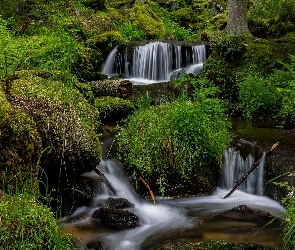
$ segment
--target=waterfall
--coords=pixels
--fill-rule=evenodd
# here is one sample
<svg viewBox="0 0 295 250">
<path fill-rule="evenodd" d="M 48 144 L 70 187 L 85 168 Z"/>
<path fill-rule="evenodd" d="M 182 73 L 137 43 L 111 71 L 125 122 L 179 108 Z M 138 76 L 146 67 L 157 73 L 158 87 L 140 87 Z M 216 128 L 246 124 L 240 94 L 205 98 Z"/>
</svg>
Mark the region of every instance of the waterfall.
<svg viewBox="0 0 295 250">
<path fill-rule="evenodd" d="M 244 160 L 240 154 L 240 151 L 236 151 L 235 147 L 231 147 L 226 149 L 224 153 L 223 160 L 223 172 L 221 178 L 221 188 L 227 189 L 231 189 L 236 183 L 252 166 L 255 162 L 254 158 L 250 153 Z M 264 158 L 260 164 L 247 178 L 239 187 L 239 189 L 250 194 L 263 195 L 263 180 L 264 162 Z"/>
<path fill-rule="evenodd" d="M 187 73 L 191 73 L 195 74 L 199 73 L 206 58 L 206 52 L 205 45 L 198 45 L 194 46 L 170 44 L 156 41 L 142 46 L 136 47 L 133 51 L 131 56 L 129 56 L 130 53 L 127 48 L 120 50 L 116 47 L 109 55 L 101 72 L 109 76 L 119 74 L 123 74 L 129 78 L 136 78 L 157 81 L 170 81 L 170 74 L 174 71 L 186 68 Z"/>
</svg>

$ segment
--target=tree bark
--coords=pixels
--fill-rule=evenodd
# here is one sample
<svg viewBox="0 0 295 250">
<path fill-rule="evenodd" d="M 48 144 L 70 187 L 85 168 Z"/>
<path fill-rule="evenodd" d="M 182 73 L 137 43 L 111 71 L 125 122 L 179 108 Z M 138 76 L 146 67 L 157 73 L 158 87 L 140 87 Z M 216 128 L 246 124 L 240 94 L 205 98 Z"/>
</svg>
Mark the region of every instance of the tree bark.
<svg viewBox="0 0 295 250">
<path fill-rule="evenodd" d="M 247 20 L 247 5 L 246 0 L 228 0 L 228 14 L 227 29 L 227 33 L 229 34 L 240 35 L 246 32 L 249 32 Z"/>
</svg>

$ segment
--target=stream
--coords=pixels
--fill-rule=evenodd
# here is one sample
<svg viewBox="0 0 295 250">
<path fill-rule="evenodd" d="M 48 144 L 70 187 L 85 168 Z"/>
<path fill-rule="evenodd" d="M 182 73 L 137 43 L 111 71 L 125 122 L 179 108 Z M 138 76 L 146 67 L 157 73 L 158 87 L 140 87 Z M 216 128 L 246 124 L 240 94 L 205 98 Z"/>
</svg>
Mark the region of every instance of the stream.
<svg viewBox="0 0 295 250">
<path fill-rule="evenodd" d="M 103 160 L 97 168 L 101 171 L 117 192 L 115 196 L 110 190 L 106 184 L 102 183 L 96 187 L 97 196 L 93 199 L 91 205 L 78 208 L 71 216 L 58 220 L 64 233 L 71 233 L 75 239 L 77 249 L 85 249 L 122 250 L 154 250 L 165 244 L 181 242 L 197 242 L 213 240 L 226 240 L 238 243 L 246 243 L 253 242 L 283 250 L 282 241 L 283 219 L 284 208 L 276 201 L 263 195 L 270 190 L 263 190 L 264 177 L 268 170 L 264 168 L 264 159 L 258 168 L 254 170 L 242 185 L 228 199 L 222 199 L 235 183 L 255 162 L 254 157 L 250 154 L 243 158 L 241 152 L 230 147 L 224 151 L 223 162 L 223 172 L 220 178 L 220 185 L 212 195 L 208 196 L 180 198 L 168 198 L 156 197 L 157 205 L 153 205 L 152 200 L 142 200 L 130 185 L 129 180 L 120 164 L 113 160 Z M 263 150 L 267 150 L 275 142 L 280 142 L 277 152 L 293 146 L 293 139 L 280 128 L 278 124 L 252 123 L 233 119 L 233 134 L 238 144 L 243 144 L 247 146 L 263 145 Z M 141 222 L 137 227 L 119 230 L 97 224 L 92 218 L 93 213 L 110 197 L 115 198 L 125 198 L 135 206 L 127 209 L 137 214 Z M 246 205 L 250 208 L 268 212 L 277 219 L 260 216 L 245 212 L 230 210 L 240 205 Z M 94 180 L 100 177 L 93 171 L 83 175 Z M 107 135 L 104 144 L 109 144 L 109 139 Z M 270 197 L 277 198 L 275 193 L 271 193 Z M 112 137 L 115 131 L 107 133 Z"/>
</svg>

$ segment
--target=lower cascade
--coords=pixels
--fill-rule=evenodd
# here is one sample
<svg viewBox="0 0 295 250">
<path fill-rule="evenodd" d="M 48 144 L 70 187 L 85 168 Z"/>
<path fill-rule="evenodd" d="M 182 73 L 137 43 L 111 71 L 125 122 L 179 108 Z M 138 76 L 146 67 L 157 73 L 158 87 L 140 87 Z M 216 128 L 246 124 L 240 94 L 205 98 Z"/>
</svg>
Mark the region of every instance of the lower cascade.
<svg viewBox="0 0 295 250">
<path fill-rule="evenodd" d="M 250 153 L 244 160 L 240 153 L 233 147 L 229 147 L 231 148 L 226 149 L 223 156 L 223 172 L 220 181 L 220 187 L 224 189 L 231 189 L 235 185 L 237 181 L 241 179 L 244 174 L 250 169 L 255 162 L 254 158 Z M 263 195 L 263 183 L 264 161 L 264 157 L 259 165 L 247 178 L 239 187 L 239 189 L 250 194 Z"/>
<path fill-rule="evenodd" d="M 132 57 L 129 56 L 130 52 L 128 48 L 120 50 L 116 47 L 109 55 L 104 65 L 102 72 L 103 73 L 109 76 L 120 74 L 122 74 L 126 77 L 133 79 L 144 79 L 156 81 L 169 81 L 172 72 L 184 69 L 186 73 L 198 74 L 201 69 L 203 64 L 206 59 L 206 50 L 205 45 L 187 46 L 164 43 L 159 41 L 155 42 L 152 42 L 145 45 L 136 47 L 132 53 Z"/>
<path fill-rule="evenodd" d="M 273 216 L 281 218 L 284 208 L 278 203 L 271 199 L 264 196 L 250 194 L 245 192 L 257 193 L 262 192 L 260 184 L 252 186 L 262 176 L 262 168 L 258 168 L 258 173 L 250 173 L 255 175 L 246 181 L 243 187 L 235 191 L 228 199 L 222 199 L 239 176 L 244 174 L 253 161 L 251 156 L 243 160 L 238 152 L 231 148 L 225 151 L 225 170 L 223 174 L 224 184 L 224 189 L 219 188 L 210 196 L 193 197 L 169 199 L 157 197 L 157 205 L 153 205 L 152 200 L 142 200 L 130 185 L 119 163 L 113 160 L 104 160 L 96 167 L 105 177 L 101 179 L 95 171 L 83 174 L 84 176 L 93 179 L 100 179 L 99 184 L 95 191 L 97 195 L 88 206 L 78 208 L 71 216 L 59 220 L 65 233 L 72 233 L 76 238 L 76 249 L 90 249 L 123 250 L 157 249 L 152 247 L 168 239 L 175 241 L 193 241 L 226 240 L 237 242 L 255 242 L 272 246 L 281 233 L 282 225 L 279 220 L 264 228 L 267 219 L 232 211 L 233 208 L 241 206 L 268 212 Z M 129 224 L 125 226 L 118 224 L 127 220 Z M 256 229 L 260 229 L 257 235 L 252 234 Z M 110 183 L 114 191 L 110 190 Z M 224 178 L 227 174 L 231 177 Z M 130 224 L 128 220 L 132 220 Z"/>
</svg>

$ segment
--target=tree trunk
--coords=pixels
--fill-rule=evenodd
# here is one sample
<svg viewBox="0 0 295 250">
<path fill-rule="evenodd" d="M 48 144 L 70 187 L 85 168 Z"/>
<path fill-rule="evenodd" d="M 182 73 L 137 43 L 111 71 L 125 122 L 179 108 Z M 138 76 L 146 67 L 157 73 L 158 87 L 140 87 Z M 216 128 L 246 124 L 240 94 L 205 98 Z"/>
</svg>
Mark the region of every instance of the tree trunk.
<svg viewBox="0 0 295 250">
<path fill-rule="evenodd" d="M 246 32 L 249 32 L 247 20 L 247 7 L 246 0 L 228 0 L 228 13 L 227 30 L 228 34 L 235 34 L 240 35 Z"/>
</svg>

